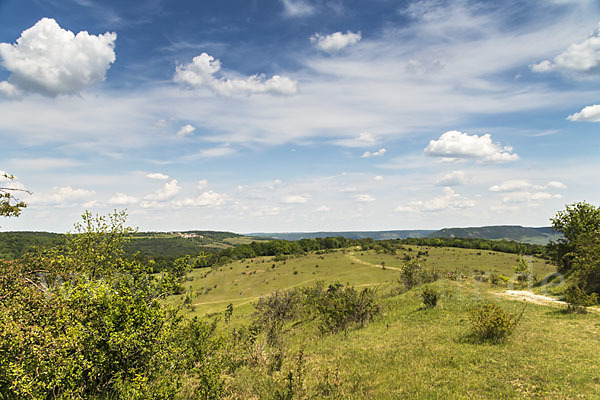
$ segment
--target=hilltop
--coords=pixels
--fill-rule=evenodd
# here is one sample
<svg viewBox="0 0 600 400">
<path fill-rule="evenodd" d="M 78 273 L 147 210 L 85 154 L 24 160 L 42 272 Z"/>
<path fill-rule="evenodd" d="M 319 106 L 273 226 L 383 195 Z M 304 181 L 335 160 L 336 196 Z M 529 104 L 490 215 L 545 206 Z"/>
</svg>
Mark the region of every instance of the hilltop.
<svg viewBox="0 0 600 400">
<path fill-rule="evenodd" d="M 343 237 L 351 239 L 359 239 L 370 238 L 377 240 L 416 238 L 466 238 L 496 240 L 510 240 L 525 243 L 546 245 L 550 240 L 554 241 L 563 236 L 549 227 L 525 227 L 517 225 L 513 226 L 498 225 L 500 226 L 469 227 L 461 228 L 445 228 L 438 230 L 397 230 L 375 231 L 345 231 L 337 232 L 333 231 L 305 232 L 265 233 L 251 233 L 250 236 L 285 240 L 297 240 L 314 238 L 319 237 Z"/>
</svg>

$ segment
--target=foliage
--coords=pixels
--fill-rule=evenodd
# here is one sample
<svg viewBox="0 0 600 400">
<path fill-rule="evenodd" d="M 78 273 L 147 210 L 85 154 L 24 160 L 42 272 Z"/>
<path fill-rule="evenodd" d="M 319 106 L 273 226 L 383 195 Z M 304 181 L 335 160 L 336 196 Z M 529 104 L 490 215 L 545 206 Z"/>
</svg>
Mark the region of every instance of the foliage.
<svg viewBox="0 0 600 400">
<path fill-rule="evenodd" d="M 480 340 L 489 341 L 499 341 L 504 339 L 512 333 L 520 320 L 520 316 L 513 315 L 506 312 L 499 306 L 493 303 L 485 303 L 472 309 L 469 314 L 469 319 L 471 323 L 474 336 Z"/>
<path fill-rule="evenodd" d="M 521 283 L 528 282 L 533 279 L 533 273 L 530 266 L 529 262 L 520 255 L 518 259 L 517 264 L 512 267 L 514 271 L 517 276 L 517 281 Z"/>
<path fill-rule="evenodd" d="M 13 216 L 16 217 L 20 215 L 23 208 L 27 207 L 26 203 L 17 199 L 14 195 L 14 191 L 18 191 L 30 193 L 28 191 L 21 189 L 6 187 L 0 187 L 0 216 L 9 217 Z M 7 174 L 6 172 L 0 171 L 0 182 L 6 179 L 7 180 L 11 181 L 15 179 L 13 175 Z"/>
<path fill-rule="evenodd" d="M 348 328 L 352 325 L 357 325 L 361 327 L 366 323 L 372 320 L 380 311 L 380 307 L 377 301 L 375 290 L 370 288 L 365 288 L 360 291 L 358 291 L 352 287 L 337 283 L 329 285 L 325 291 L 321 283 L 309 288 L 304 289 L 305 298 L 304 303 L 304 310 L 310 314 L 317 320 L 319 328 L 322 334 L 329 333 L 334 333 Z"/>
<path fill-rule="evenodd" d="M 434 282 L 440 278 L 440 273 L 434 270 L 425 269 L 417 260 L 412 260 L 402 265 L 400 272 L 399 282 L 405 286 L 407 290 L 410 290 L 416 286 L 422 284 Z"/>
<path fill-rule="evenodd" d="M 564 291 L 565 300 L 568 304 L 568 309 L 572 311 L 577 312 L 584 313 L 586 308 L 586 307 L 596 305 L 598 302 L 598 297 L 597 293 L 588 294 L 585 290 L 580 287 L 576 285 L 571 285 Z"/>
<path fill-rule="evenodd" d="M 215 331 L 215 326 L 195 319 L 185 321 L 176 310 L 165 307 L 159 300 L 166 295 L 164 282 L 134 261 L 123 259 L 123 246 L 132 230 L 123 226 L 125 213 L 116 213 L 108 217 L 92 217 L 87 211 L 83 216 L 83 223 L 76 225 L 77 235 L 71 235 L 64 247 L 34 254 L 23 260 L 0 262 L 0 383 L 0 392 L 10 398 L 88 398 L 93 397 L 155 399 L 167 399 L 183 395 L 184 388 L 198 398 L 219 398 L 224 386 L 222 372 L 226 365 L 220 350 L 224 344 Z"/>
<path fill-rule="evenodd" d="M 549 244 L 548 247 L 549 253 L 552 258 L 560 267 L 562 271 L 569 271 L 573 266 L 574 252 L 577 248 L 578 242 L 582 237 L 592 235 L 597 235 L 600 230 L 600 208 L 585 202 L 578 202 L 566 206 L 565 210 L 558 212 L 555 217 L 551 219 L 552 227 L 556 230 L 563 233 L 565 238 Z"/>
<path fill-rule="evenodd" d="M 423 302 L 426 308 L 433 308 L 436 306 L 440 296 L 439 292 L 437 291 L 433 288 L 429 286 L 424 286 L 422 293 L 421 291 L 421 296 L 423 300 Z"/>
</svg>

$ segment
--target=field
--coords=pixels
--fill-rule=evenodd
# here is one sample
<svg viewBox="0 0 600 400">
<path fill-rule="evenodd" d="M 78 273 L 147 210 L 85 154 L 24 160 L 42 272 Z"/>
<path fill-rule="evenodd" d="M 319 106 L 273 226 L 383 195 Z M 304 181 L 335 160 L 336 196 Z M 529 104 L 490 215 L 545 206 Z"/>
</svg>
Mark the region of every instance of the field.
<svg viewBox="0 0 600 400">
<path fill-rule="evenodd" d="M 368 285 L 386 288 L 397 284 L 398 268 L 402 266 L 406 255 L 414 257 L 428 267 L 445 272 L 458 272 L 472 277 L 475 270 L 505 275 L 509 277 L 513 275 L 512 266 L 516 264 L 518 256 L 513 254 L 466 249 L 410 246 L 405 246 L 405 253 L 396 255 L 378 254 L 373 251 L 361 251 L 357 249 L 339 250 L 321 254 L 312 253 L 305 256 L 291 257 L 284 261 L 275 261 L 273 257 L 263 257 L 233 262 L 215 269 L 197 269 L 188 275 L 190 281 L 185 283 L 186 289 L 191 288 L 193 294 L 192 301 L 195 309 L 191 314 L 200 316 L 224 310 L 230 302 L 236 307 L 257 301 L 260 296 L 276 291 L 294 287 L 310 285 L 319 280 L 327 282 L 337 282 L 360 286 Z M 555 271 L 555 267 L 538 258 L 529 257 L 534 273 L 539 276 L 544 276 Z M 182 301 L 183 295 L 170 300 L 176 303 Z M 385 264 L 385 268 L 381 267 L 382 260 Z"/>
</svg>

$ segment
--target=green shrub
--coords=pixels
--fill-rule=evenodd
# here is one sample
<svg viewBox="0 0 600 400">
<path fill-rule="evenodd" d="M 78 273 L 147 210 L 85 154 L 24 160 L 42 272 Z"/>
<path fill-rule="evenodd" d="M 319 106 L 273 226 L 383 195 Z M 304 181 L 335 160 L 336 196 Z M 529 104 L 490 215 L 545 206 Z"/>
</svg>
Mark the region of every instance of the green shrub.
<svg viewBox="0 0 600 400">
<path fill-rule="evenodd" d="M 426 286 L 423 290 L 421 294 L 422 299 L 424 304 L 426 308 L 433 308 L 436 306 L 440 296 L 439 292 L 432 288 L 428 286 Z"/>
<path fill-rule="evenodd" d="M 438 271 L 430 269 L 426 269 L 415 260 L 408 262 L 402 266 L 400 272 L 399 283 L 405 286 L 409 290 L 419 285 L 433 282 L 439 279 L 441 276 Z"/>
<path fill-rule="evenodd" d="M 588 294 L 585 290 L 580 287 L 576 285 L 572 285 L 567 288 L 564 294 L 565 296 L 565 300 L 568 304 L 568 309 L 575 312 L 584 313 L 586 312 L 586 307 L 594 305 L 598 303 L 598 297 L 597 293 Z"/>
<path fill-rule="evenodd" d="M 520 320 L 520 316 L 508 313 L 499 306 L 492 303 L 486 303 L 473 308 L 470 312 L 468 317 L 471 323 L 474 336 L 480 340 L 489 341 L 499 341 L 504 339 L 512 333 Z"/>
</svg>

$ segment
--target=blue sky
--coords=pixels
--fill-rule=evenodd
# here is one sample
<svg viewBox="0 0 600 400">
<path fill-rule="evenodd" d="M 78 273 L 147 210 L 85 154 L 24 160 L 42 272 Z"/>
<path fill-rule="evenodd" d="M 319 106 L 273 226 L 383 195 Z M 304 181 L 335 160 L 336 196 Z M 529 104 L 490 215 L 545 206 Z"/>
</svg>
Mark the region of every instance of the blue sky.
<svg viewBox="0 0 600 400">
<path fill-rule="evenodd" d="M 564 204 L 583 200 L 599 204 L 600 40 L 600 4 L 591 0 L 472 1 L 301 0 L 227 1 L 155 0 L 129 2 L 86 0 L 0 0 L 0 170 L 14 174 L 18 180 L 0 184 L 33 191 L 19 197 L 30 204 L 21 217 L 1 220 L 1 230 L 69 231 L 84 209 L 103 214 L 115 209 L 128 209 L 130 224 L 144 230 L 214 229 L 241 232 L 280 231 L 418 229 L 499 224 L 544 225 Z"/>
</svg>

